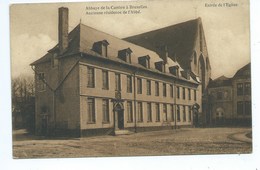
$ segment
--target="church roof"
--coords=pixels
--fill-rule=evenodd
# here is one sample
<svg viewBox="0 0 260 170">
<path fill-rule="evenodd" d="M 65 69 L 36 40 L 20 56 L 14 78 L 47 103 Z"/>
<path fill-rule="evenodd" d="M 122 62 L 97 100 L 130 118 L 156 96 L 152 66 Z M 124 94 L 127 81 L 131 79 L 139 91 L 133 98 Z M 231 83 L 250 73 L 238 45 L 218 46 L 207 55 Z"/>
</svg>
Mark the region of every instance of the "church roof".
<svg viewBox="0 0 260 170">
<path fill-rule="evenodd" d="M 152 50 L 158 53 L 159 55 L 161 52 L 161 47 L 163 46 L 167 46 L 168 48 L 169 56 L 173 59 L 177 58 L 177 60 L 182 68 L 186 69 L 189 65 L 193 51 L 195 47 L 196 41 L 198 34 L 199 24 L 201 24 L 201 20 L 202 19 L 199 18 L 192 20 L 163 28 L 144 33 L 137 35 L 125 38 L 125 40 L 144 47 L 148 49 Z"/>
<path fill-rule="evenodd" d="M 251 63 L 248 63 L 248 64 L 244 66 L 237 71 L 233 77 L 234 79 L 239 78 L 250 78 Z"/>
<path fill-rule="evenodd" d="M 223 75 L 219 77 L 214 80 L 211 80 L 209 83 L 208 88 L 222 87 L 225 86 L 232 86 L 232 78 L 228 78 Z"/>
</svg>

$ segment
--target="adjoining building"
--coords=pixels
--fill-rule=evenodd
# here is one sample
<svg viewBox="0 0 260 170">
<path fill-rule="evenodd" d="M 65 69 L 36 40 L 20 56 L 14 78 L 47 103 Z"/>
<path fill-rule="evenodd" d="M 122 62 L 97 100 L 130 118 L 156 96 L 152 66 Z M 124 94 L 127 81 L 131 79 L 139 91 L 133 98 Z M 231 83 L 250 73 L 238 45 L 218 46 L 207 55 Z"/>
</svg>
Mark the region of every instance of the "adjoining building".
<svg viewBox="0 0 260 170">
<path fill-rule="evenodd" d="M 61 7 L 59 11 L 59 42 L 55 47 L 49 50 L 47 54 L 31 64 L 35 71 L 36 93 L 36 133 L 46 135 L 59 134 L 83 136 L 103 134 L 116 134 L 119 130 L 138 131 L 170 129 L 180 126 L 188 126 L 197 125 L 203 117 L 202 105 L 202 94 L 210 78 L 210 66 L 202 26 L 201 19 L 197 19 L 165 28 L 169 32 L 158 29 L 152 37 L 153 32 L 147 34 L 150 43 L 154 45 L 153 47 L 132 43 L 131 38 L 120 39 L 80 23 L 69 34 L 68 29 L 68 8 Z"/>
<path fill-rule="evenodd" d="M 251 125 L 251 84 L 250 67 L 250 63 L 249 63 L 237 71 L 235 75 L 231 78 L 229 78 L 222 76 L 210 82 L 208 87 L 210 102 L 209 101 L 211 110 L 210 111 L 212 124 L 221 125 L 225 124 L 226 125 Z"/>
</svg>

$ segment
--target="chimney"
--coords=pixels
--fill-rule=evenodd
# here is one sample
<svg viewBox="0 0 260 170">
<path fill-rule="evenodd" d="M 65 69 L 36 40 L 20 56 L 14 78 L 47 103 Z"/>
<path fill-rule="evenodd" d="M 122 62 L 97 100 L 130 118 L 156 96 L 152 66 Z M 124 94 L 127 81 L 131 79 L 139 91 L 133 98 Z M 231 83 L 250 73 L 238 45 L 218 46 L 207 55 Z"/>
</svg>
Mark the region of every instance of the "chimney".
<svg viewBox="0 0 260 170">
<path fill-rule="evenodd" d="M 62 8 L 59 8 L 59 15 L 58 32 L 59 46 L 60 54 L 61 54 L 67 49 L 68 45 L 68 8 L 64 7 L 60 7 Z"/>
<path fill-rule="evenodd" d="M 168 61 L 167 62 L 168 58 L 168 48 L 166 44 L 165 46 L 163 46 L 161 57 L 163 59 L 164 63 L 167 63 Z"/>
</svg>

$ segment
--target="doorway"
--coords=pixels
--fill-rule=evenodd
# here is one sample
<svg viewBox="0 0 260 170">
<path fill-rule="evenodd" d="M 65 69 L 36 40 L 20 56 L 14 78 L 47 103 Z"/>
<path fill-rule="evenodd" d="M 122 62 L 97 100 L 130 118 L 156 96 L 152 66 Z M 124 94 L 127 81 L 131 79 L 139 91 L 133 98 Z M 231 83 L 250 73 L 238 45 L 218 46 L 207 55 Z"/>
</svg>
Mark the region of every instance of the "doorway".
<svg viewBox="0 0 260 170">
<path fill-rule="evenodd" d="M 120 129 L 124 129 L 124 110 L 122 109 L 117 111 L 118 117 L 118 128 Z"/>
</svg>

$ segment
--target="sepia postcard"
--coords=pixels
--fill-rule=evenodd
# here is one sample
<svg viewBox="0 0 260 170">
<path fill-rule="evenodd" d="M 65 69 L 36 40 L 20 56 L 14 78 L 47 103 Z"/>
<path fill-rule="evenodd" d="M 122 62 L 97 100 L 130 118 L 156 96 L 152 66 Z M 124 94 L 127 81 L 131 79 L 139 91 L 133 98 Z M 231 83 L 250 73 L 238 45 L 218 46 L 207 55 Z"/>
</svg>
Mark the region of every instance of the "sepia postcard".
<svg viewBox="0 0 260 170">
<path fill-rule="evenodd" d="M 12 114 L 13 158 L 67 158 L 90 157 L 142 156 L 221 154 L 252 154 L 252 116 L 249 2 L 244 0 L 225 1 L 221 0 L 169 0 L 157 1 L 148 1 L 81 2 L 10 4 L 10 21 L 12 100 Z"/>
</svg>

